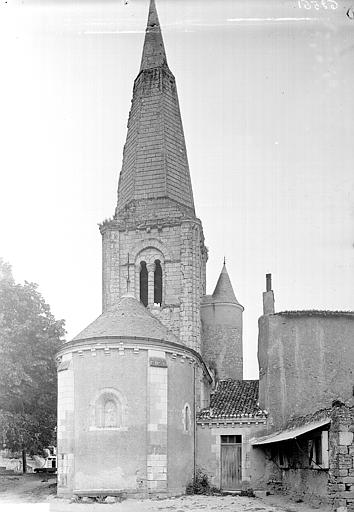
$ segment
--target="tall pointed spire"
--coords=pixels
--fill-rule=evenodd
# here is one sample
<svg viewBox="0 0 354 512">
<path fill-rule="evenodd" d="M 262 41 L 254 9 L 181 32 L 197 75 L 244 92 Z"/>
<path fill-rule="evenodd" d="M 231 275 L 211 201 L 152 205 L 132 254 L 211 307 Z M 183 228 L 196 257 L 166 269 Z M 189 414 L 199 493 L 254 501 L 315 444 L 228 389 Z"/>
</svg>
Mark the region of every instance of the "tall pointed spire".
<svg viewBox="0 0 354 512">
<path fill-rule="evenodd" d="M 226 268 L 225 259 L 224 260 L 223 267 L 218 280 L 214 291 L 212 295 L 213 302 L 222 302 L 236 304 L 241 306 L 237 300 L 232 286 L 231 281 Z"/>
<path fill-rule="evenodd" d="M 144 221 L 147 217 L 147 207 L 154 218 L 166 216 L 167 203 L 182 215 L 195 219 L 194 203 L 186 149 L 175 79 L 168 66 L 158 17 L 154 0 L 150 0 L 150 6 L 140 71 L 134 83 L 132 104 L 129 116 L 127 137 L 124 149 L 122 168 L 119 179 L 116 218 L 132 215 L 139 220 L 139 212 L 144 212 Z"/>
<path fill-rule="evenodd" d="M 149 69 L 161 66 L 167 63 L 166 55 L 161 31 L 157 12 L 155 2 L 155 0 L 150 0 L 150 5 L 147 26 L 142 57 L 140 71 L 144 69 Z"/>
</svg>

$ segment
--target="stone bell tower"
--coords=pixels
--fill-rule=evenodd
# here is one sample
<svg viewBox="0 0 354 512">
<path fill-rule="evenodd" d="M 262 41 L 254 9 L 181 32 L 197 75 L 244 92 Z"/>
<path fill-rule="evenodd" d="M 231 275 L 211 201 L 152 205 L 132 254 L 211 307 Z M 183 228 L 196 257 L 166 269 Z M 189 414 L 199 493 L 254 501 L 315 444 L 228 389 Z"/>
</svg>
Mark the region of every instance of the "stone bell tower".
<svg viewBox="0 0 354 512">
<path fill-rule="evenodd" d="M 100 226 L 103 242 L 103 311 L 114 305 L 127 290 L 127 283 L 131 292 L 186 346 L 200 351 L 200 301 L 205 292 L 205 268 L 207 257 L 201 221 L 196 218 L 186 149 L 175 79 L 168 65 L 155 2 L 151 0 L 140 70 L 134 83 L 133 96 L 118 188 L 118 201 L 113 219 L 105 222 Z"/>
</svg>

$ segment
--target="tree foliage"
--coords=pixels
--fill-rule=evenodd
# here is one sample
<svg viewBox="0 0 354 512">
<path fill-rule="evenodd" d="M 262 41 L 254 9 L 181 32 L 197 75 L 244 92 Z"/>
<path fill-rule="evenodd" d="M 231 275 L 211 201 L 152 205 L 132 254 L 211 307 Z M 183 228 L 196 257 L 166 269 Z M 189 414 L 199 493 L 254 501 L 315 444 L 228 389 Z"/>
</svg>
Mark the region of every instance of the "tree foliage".
<svg viewBox="0 0 354 512">
<path fill-rule="evenodd" d="M 0 436 L 0 440 L 13 450 L 25 449 L 34 453 L 53 443 L 53 436 L 56 419 L 57 374 L 55 363 L 55 354 L 61 345 L 65 333 L 63 320 L 56 321 L 48 305 L 39 292 L 36 284 L 27 282 L 20 284 L 15 283 L 11 271 L 11 267 L 0 259 L 0 358 L 1 362 L 0 379 Z"/>
</svg>

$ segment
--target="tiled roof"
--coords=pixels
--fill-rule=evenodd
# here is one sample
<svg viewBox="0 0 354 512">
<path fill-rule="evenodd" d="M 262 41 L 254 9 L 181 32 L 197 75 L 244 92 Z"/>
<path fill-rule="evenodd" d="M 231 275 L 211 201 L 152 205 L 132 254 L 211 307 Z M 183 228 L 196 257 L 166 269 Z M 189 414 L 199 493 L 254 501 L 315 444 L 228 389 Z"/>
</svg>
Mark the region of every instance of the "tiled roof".
<svg viewBox="0 0 354 512">
<path fill-rule="evenodd" d="M 198 420 L 204 420 L 209 421 L 217 419 L 236 418 L 245 418 L 266 417 L 266 413 L 258 406 L 259 380 L 237 380 L 229 379 L 219 381 L 216 390 L 211 396 L 210 407 L 201 411 L 198 416 Z"/>
</svg>

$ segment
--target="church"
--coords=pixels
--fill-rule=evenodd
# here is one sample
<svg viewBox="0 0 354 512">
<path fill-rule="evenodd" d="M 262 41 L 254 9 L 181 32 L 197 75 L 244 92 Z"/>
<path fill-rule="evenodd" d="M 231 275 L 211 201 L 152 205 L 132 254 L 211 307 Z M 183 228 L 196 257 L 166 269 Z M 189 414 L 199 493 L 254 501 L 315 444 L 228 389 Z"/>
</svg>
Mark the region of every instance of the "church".
<svg viewBox="0 0 354 512">
<path fill-rule="evenodd" d="M 58 355 L 58 494 L 85 496 L 129 494 L 137 497 L 182 495 L 198 470 L 205 472 L 213 485 L 224 490 L 247 488 L 264 489 L 272 479 L 280 481 L 279 469 L 287 469 L 278 447 L 300 436 L 323 439 L 323 447 L 317 441 L 318 461 L 329 457 L 322 450 L 328 450 L 329 415 L 311 417 L 320 405 L 317 394 L 324 398 L 323 411 L 339 395 L 351 401 L 350 365 L 354 358 L 352 345 L 354 326 L 352 313 L 295 312 L 275 313 L 270 275 L 263 295 L 264 315 L 260 320 L 259 356 L 261 381 L 243 380 L 242 323 L 243 307 L 237 299 L 224 262 L 213 295 L 206 295 L 206 268 L 208 252 L 204 242 L 202 222 L 196 215 L 175 78 L 168 65 L 155 2 L 151 0 L 139 74 L 135 80 L 114 216 L 100 225 L 102 240 L 102 314 L 72 340 L 64 344 Z M 291 369 L 304 348 L 303 358 L 310 357 L 301 342 L 306 339 L 307 346 L 321 342 L 312 352 L 312 361 L 321 356 L 321 372 L 325 372 L 323 353 L 332 343 L 334 331 L 348 347 L 341 383 L 330 394 L 324 373 L 320 389 L 312 386 L 304 363 L 296 375 Z M 302 392 L 291 402 L 291 390 L 301 385 Z M 289 426 L 294 413 L 309 415 Z M 326 338 L 328 322 L 335 328 Z M 331 352 L 331 365 L 336 359 L 336 352 Z M 313 392 L 307 396 L 306 385 Z M 279 349 L 279 338 L 285 348 Z M 307 400 L 306 408 L 300 400 Z"/>
</svg>

